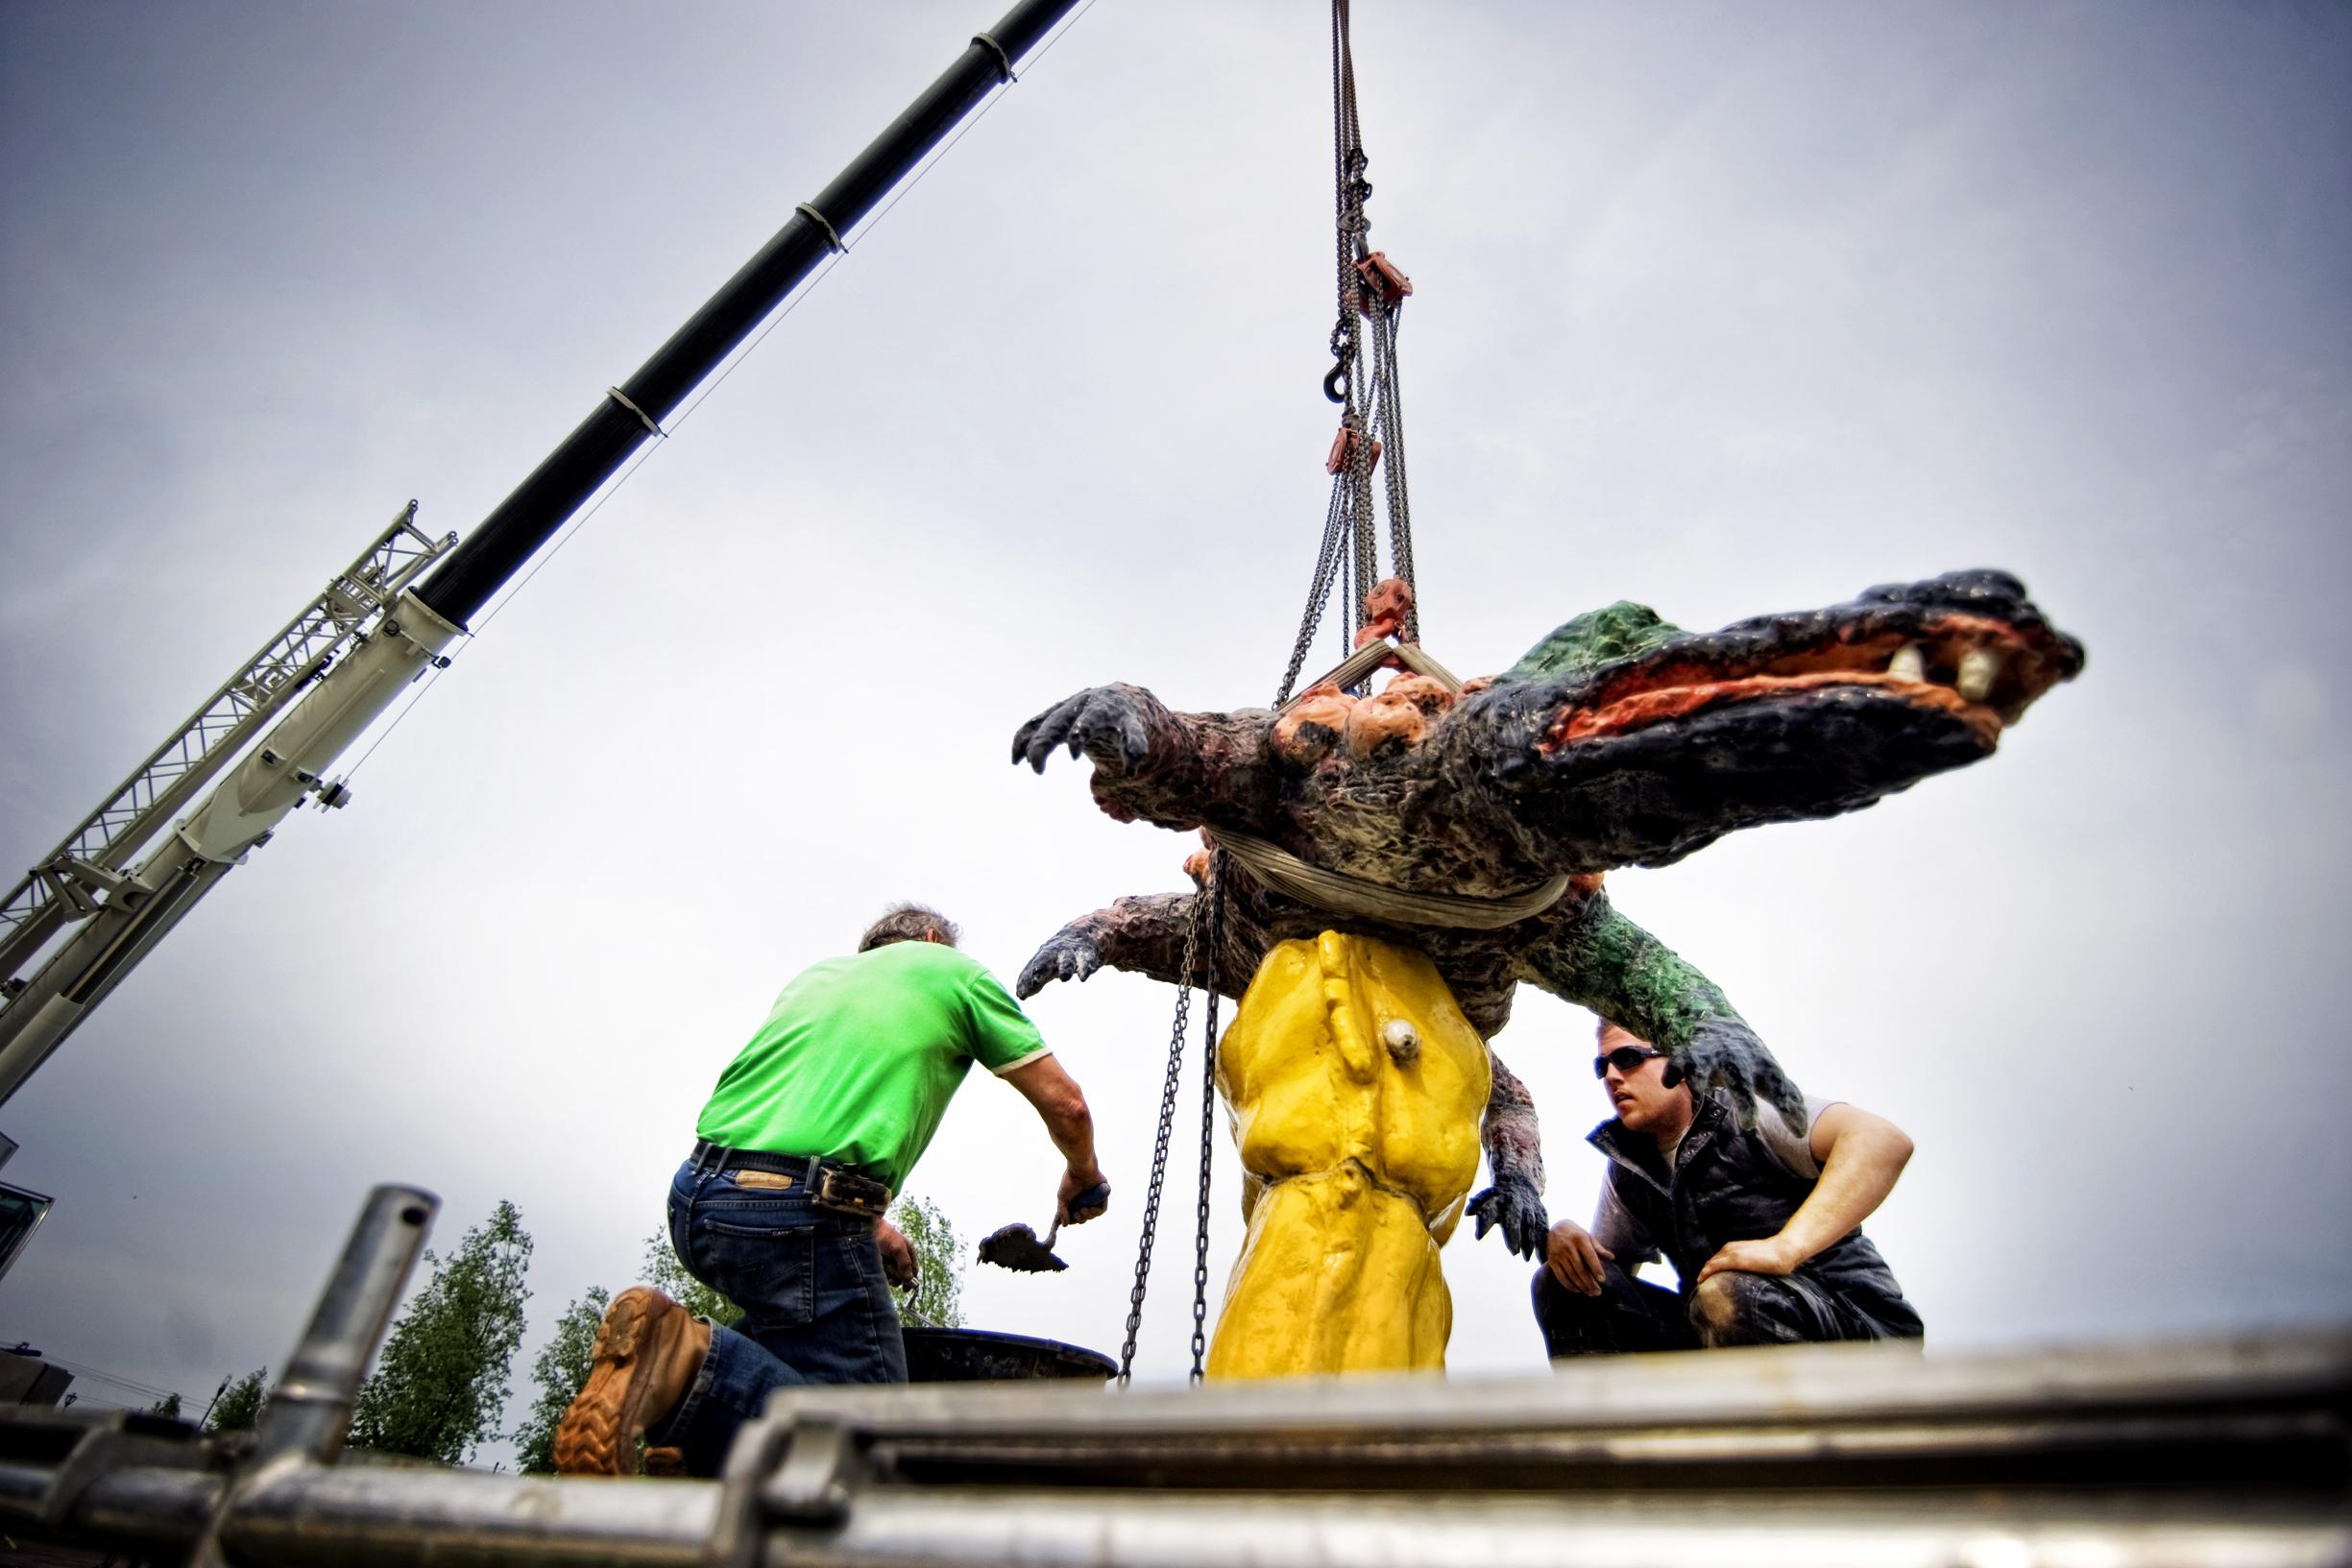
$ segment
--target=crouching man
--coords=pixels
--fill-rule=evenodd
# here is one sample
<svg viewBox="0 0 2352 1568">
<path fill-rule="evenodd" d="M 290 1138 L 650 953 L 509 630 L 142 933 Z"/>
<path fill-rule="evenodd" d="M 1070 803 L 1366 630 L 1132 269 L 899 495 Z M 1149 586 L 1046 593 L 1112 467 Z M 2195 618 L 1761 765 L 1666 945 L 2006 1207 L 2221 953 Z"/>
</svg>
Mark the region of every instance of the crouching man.
<svg viewBox="0 0 2352 1568">
<path fill-rule="evenodd" d="M 669 1239 L 690 1272 L 743 1309 L 734 1328 L 716 1327 L 644 1286 L 619 1292 L 601 1321 L 589 1377 L 553 1435 L 555 1467 L 564 1474 L 634 1474 L 637 1440 L 679 1451 L 675 1462 L 691 1475 L 715 1475 L 735 1434 L 779 1386 L 906 1382 L 905 1345 L 885 1277 L 910 1283 L 915 1262 L 905 1239 L 883 1218 L 975 1060 L 1009 1084 L 1032 1106 L 1065 1163 L 1055 1203 L 1058 1219 L 1076 1225 L 1103 1213 L 1110 1193 L 1096 1159 L 1092 1121 L 1083 1095 L 998 980 L 956 948 L 957 928 L 938 912 L 911 904 L 889 911 L 862 935 L 857 954 L 822 960 L 788 984 L 759 1030 L 721 1074 L 668 1194 Z"/>
<path fill-rule="evenodd" d="M 1695 1094 L 1665 1056 L 1617 1025 L 1602 1021 L 1595 1068 L 1617 1113 L 1588 1136 L 1609 1161 L 1593 1228 L 1563 1220 L 1549 1231 L 1545 1267 L 1535 1275 L 1533 1306 L 1552 1358 L 1765 1343 L 1921 1338 L 1925 1329 L 1879 1251 L 1856 1228 L 1888 1195 L 1913 1149 L 1909 1139 L 1890 1122 L 1848 1103 L 1807 1100 L 1808 1132 L 1800 1137 L 1769 1105 L 1758 1103 L 1757 1128 L 1744 1131 L 1728 1100 Z M 1629 1270 L 1663 1253 L 1678 1273 L 1680 1292 L 1636 1280 Z"/>
</svg>

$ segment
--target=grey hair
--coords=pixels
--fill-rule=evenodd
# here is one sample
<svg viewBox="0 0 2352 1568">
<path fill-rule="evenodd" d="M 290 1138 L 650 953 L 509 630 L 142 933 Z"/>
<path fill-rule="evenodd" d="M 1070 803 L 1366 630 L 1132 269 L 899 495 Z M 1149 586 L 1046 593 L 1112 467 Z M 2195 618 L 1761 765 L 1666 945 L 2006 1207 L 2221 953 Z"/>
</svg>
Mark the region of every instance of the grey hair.
<svg viewBox="0 0 2352 1568">
<path fill-rule="evenodd" d="M 865 930 L 856 950 L 861 953 L 896 942 L 924 940 L 934 930 L 951 947 L 958 945 L 960 934 L 959 928 L 943 914 L 924 905 L 909 902 L 892 905 Z"/>
</svg>

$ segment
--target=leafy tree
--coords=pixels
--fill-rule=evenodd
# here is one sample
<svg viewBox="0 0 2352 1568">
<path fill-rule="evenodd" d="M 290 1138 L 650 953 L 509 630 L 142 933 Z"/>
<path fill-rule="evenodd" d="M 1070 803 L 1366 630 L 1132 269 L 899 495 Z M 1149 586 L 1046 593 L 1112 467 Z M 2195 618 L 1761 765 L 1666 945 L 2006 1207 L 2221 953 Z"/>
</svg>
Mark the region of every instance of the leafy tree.
<svg viewBox="0 0 2352 1568">
<path fill-rule="evenodd" d="M 892 1212 L 892 1221 L 907 1237 L 916 1257 L 917 1280 L 912 1291 L 898 1297 L 902 1323 L 911 1327 L 961 1328 L 958 1242 L 953 1226 L 937 1207 L 927 1199 L 903 1197 Z"/>
<path fill-rule="evenodd" d="M 207 1430 L 222 1432 L 251 1430 L 256 1426 L 266 1390 L 266 1367 L 249 1373 L 232 1384 L 214 1401 L 206 1424 Z"/>
<path fill-rule="evenodd" d="M 375 1374 L 360 1387 L 349 1437 L 352 1445 L 454 1463 L 467 1459 L 479 1442 L 496 1437 L 509 1387 L 509 1366 L 524 1328 L 525 1274 L 532 1242 L 513 1203 L 500 1200 L 486 1225 L 471 1228 L 446 1262 L 426 1251 L 432 1276 L 393 1329 Z"/>
<path fill-rule="evenodd" d="M 958 1242 L 953 1227 L 938 1208 L 924 1198 L 902 1198 L 890 1218 L 908 1238 L 917 1259 L 917 1284 L 911 1292 L 897 1296 L 902 1323 L 921 1327 L 961 1327 Z M 688 1271 L 664 1231 L 656 1231 L 645 1241 L 640 1281 L 660 1291 L 694 1314 L 721 1325 L 734 1325 L 742 1315 L 741 1308 Z"/>
<path fill-rule="evenodd" d="M 657 1231 L 646 1239 L 640 1281 L 660 1291 L 697 1316 L 705 1317 L 721 1326 L 731 1326 L 741 1318 L 742 1309 L 689 1272 L 672 1246 L 666 1231 Z"/>
<path fill-rule="evenodd" d="M 178 1418 L 182 1411 L 182 1401 L 181 1396 L 177 1391 L 169 1393 L 150 1407 L 150 1413 L 169 1418 Z"/>
<path fill-rule="evenodd" d="M 535 1361 L 532 1376 L 540 1391 L 530 1412 L 515 1435 L 519 1468 L 525 1473 L 552 1473 L 554 1466 L 552 1444 L 556 1426 L 587 1379 L 592 1366 L 594 1340 L 603 1315 L 610 1302 L 609 1292 L 600 1287 L 592 1287 L 583 1297 L 571 1303 L 558 1319 L 553 1337 Z"/>
</svg>

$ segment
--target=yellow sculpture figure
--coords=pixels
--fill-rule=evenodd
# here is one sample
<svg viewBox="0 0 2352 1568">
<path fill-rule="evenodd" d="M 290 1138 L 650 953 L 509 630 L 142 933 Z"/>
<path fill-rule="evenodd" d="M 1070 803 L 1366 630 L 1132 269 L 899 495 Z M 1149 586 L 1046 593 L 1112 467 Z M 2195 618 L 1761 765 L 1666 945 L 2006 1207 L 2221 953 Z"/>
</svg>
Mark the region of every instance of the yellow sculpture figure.
<svg viewBox="0 0 2352 1568">
<path fill-rule="evenodd" d="M 1212 1377 L 1255 1378 L 1348 1371 L 1443 1368 L 1452 1310 L 1438 1253 L 1457 1224 L 1480 1160 L 1479 1126 L 1491 1083 L 1487 1048 L 1426 956 L 1375 939 L 1325 931 L 1316 939 L 1280 942 L 1263 960 L 1220 1048 L 1217 1080 L 1232 1112 L 1245 1177 L 1243 1206 L 1248 1227 L 1205 1364 Z"/>
</svg>

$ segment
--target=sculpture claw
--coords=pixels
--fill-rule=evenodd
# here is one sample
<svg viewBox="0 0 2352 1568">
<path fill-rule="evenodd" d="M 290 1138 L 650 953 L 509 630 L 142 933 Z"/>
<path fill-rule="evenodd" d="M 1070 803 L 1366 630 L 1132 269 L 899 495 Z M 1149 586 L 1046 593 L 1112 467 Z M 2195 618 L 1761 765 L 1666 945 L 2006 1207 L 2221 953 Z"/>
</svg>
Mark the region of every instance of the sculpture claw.
<svg viewBox="0 0 2352 1568">
<path fill-rule="evenodd" d="M 1801 1094 L 1753 1029 L 1740 1020 L 1714 1018 L 1701 1023 L 1682 1050 L 1672 1053 L 1696 1093 L 1728 1092 L 1743 1127 L 1754 1128 L 1758 1098 L 1774 1105 L 1796 1134 L 1806 1134 L 1808 1120 Z"/>
<path fill-rule="evenodd" d="M 1120 686 L 1093 688 L 1063 700 L 1023 725 L 1013 740 L 1012 761 L 1025 762 L 1041 774 L 1055 747 L 1065 747 L 1073 758 L 1085 754 L 1103 772 L 1129 774 L 1141 767 L 1150 756 L 1150 733 L 1138 691 Z"/>
<path fill-rule="evenodd" d="M 1469 1200 L 1467 1212 L 1475 1221 L 1474 1237 L 1483 1238 L 1491 1229 L 1499 1227 L 1507 1249 L 1513 1254 L 1532 1260 L 1542 1255 L 1548 1229 L 1548 1217 L 1540 1195 L 1529 1178 L 1508 1174 Z"/>
<path fill-rule="evenodd" d="M 1083 981 L 1102 966 L 1102 954 L 1096 941 L 1081 929 L 1082 923 L 1075 922 L 1051 938 L 1029 960 L 1016 979 L 1015 995 L 1023 1001 L 1034 996 L 1047 983 L 1056 980 Z"/>
</svg>

